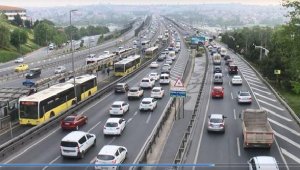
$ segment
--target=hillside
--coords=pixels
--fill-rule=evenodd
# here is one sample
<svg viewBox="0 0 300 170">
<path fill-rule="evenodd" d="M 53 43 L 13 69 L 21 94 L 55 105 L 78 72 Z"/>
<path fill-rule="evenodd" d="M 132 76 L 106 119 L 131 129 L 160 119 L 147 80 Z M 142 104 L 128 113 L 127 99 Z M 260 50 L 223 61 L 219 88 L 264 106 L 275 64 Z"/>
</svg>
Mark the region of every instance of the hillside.
<svg viewBox="0 0 300 170">
<path fill-rule="evenodd" d="M 34 43 L 33 40 L 33 32 L 31 29 L 23 28 L 19 28 L 22 30 L 26 31 L 28 35 L 28 38 L 26 43 L 21 45 L 20 50 L 19 47 L 18 47 L 13 46 L 10 42 L 7 48 L 1 48 L 1 45 L 0 48 L 0 63 L 5 62 L 12 60 L 13 60 L 19 57 L 35 50 L 39 48 L 39 46 Z M 7 21 L 5 17 L 1 16 L 0 17 L 0 25 L 5 27 L 9 29 L 10 33 L 11 32 L 19 27 L 13 25 L 8 21 Z"/>
</svg>

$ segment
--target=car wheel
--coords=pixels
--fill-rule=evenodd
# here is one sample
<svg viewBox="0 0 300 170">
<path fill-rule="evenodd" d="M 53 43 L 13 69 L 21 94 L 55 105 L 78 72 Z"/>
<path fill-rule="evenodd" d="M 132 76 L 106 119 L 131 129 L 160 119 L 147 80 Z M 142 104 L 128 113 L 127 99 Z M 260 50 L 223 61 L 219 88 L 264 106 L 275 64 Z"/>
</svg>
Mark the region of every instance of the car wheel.
<svg viewBox="0 0 300 170">
<path fill-rule="evenodd" d="M 83 159 L 85 154 L 85 152 L 83 150 L 79 155 L 80 158 Z"/>
<path fill-rule="evenodd" d="M 96 139 L 95 139 L 92 145 L 92 147 L 96 146 Z"/>
</svg>

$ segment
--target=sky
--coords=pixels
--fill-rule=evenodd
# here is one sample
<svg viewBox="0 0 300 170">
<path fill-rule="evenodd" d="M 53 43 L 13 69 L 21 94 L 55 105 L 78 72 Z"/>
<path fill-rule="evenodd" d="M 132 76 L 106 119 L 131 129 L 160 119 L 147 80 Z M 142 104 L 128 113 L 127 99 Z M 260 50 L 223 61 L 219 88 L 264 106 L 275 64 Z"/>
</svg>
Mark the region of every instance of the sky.
<svg viewBox="0 0 300 170">
<path fill-rule="evenodd" d="M 68 6 L 72 5 L 77 6 L 87 5 L 98 4 L 119 4 L 140 5 L 161 4 L 197 4 L 218 3 L 238 3 L 242 4 L 261 5 L 280 5 L 281 1 L 282 0 L 0 0 L 0 5 L 4 5 L 20 7 L 41 7 L 62 6 Z"/>
</svg>

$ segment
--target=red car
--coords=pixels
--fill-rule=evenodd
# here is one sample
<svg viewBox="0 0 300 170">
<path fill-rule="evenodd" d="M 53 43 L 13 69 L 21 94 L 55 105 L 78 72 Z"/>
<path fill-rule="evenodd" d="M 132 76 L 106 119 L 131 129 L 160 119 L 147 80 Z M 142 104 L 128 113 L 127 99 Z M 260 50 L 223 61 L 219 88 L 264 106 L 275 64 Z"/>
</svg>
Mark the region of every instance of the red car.
<svg viewBox="0 0 300 170">
<path fill-rule="evenodd" d="M 212 98 L 223 98 L 224 96 L 224 88 L 221 86 L 214 86 L 212 89 L 212 90 L 211 94 Z"/>
<path fill-rule="evenodd" d="M 72 115 L 65 117 L 61 122 L 61 128 L 65 130 L 75 130 L 73 129 L 78 130 L 79 128 L 79 126 L 81 126 L 87 123 L 88 118 L 86 117 L 88 116 L 80 115 Z"/>
</svg>

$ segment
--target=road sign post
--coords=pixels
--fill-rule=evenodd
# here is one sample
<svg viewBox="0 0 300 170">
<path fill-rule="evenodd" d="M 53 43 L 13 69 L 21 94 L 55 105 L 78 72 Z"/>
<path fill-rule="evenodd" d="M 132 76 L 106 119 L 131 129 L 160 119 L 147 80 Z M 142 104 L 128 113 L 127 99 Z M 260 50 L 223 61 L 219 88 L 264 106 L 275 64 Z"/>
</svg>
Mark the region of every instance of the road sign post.
<svg viewBox="0 0 300 170">
<path fill-rule="evenodd" d="M 182 101 L 181 99 L 183 98 L 183 105 L 182 103 L 183 109 L 183 119 L 184 117 L 184 99 L 186 96 L 186 89 L 183 84 L 181 80 L 179 79 L 177 79 L 175 83 L 172 85 L 171 86 L 170 91 L 170 95 L 171 97 L 175 97 L 176 102 L 174 103 L 177 104 L 177 100 L 178 98 L 180 99 L 179 102 L 179 106 L 181 106 L 180 102 Z M 175 104 L 175 107 L 176 111 L 179 110 L 179 115 L 176 113 L 178 112 L 174 113 L 178 116 L 176 116 L 175 117 L 176 120 L 176 117 L 178 117 L 179 120 L 180 118 L 180 111 L 181 109 L 176 109 L 177 106 Z"/>
</svg>

